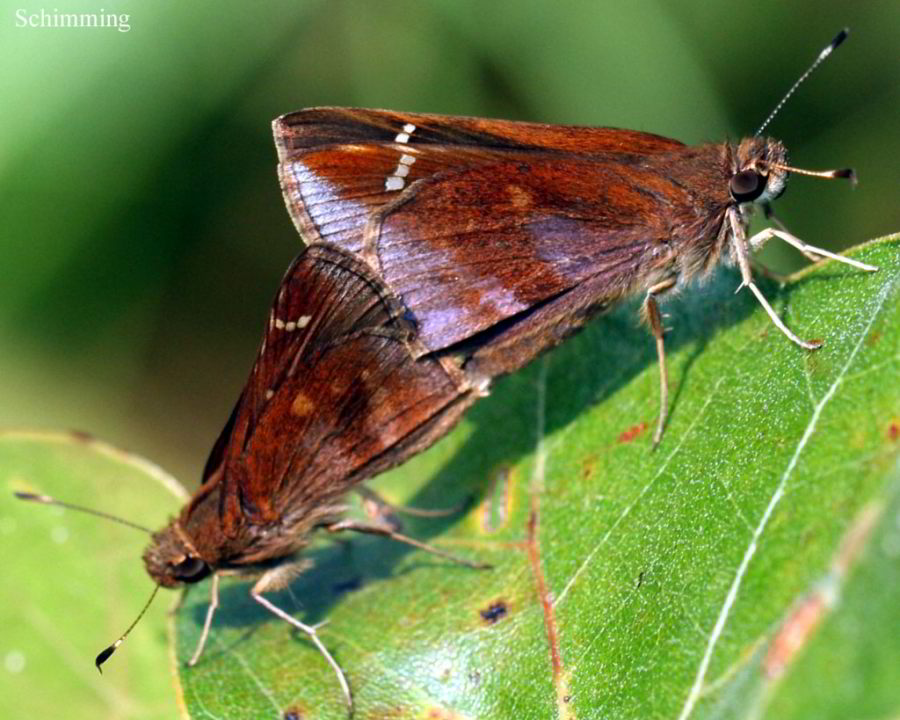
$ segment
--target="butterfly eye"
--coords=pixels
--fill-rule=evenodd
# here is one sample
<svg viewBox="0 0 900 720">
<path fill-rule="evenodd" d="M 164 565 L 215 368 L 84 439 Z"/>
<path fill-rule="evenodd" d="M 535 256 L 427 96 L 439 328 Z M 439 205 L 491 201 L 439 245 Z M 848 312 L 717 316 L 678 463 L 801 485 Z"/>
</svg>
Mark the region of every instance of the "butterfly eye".
<svg viewBox="0 0 900 720">
<path fill-rule="evenodd" d="M 189 556 L 174 566 L 172 572 L 176 580 L 187 583 L 192 583 L 200 581 L 209 574 L 210 569 L 206 562 L 199 558 Z"/>
<path fill-rule="evenodd" d="M 732 176 L 730 183 L 730 191 L 733 198 L 740 203 L 749 202 L 757 199 L 764 192 L 766 185 L 766 178 L 759 173 L 753 170 L 746 170 L 737 173 Z"/>
</svg>

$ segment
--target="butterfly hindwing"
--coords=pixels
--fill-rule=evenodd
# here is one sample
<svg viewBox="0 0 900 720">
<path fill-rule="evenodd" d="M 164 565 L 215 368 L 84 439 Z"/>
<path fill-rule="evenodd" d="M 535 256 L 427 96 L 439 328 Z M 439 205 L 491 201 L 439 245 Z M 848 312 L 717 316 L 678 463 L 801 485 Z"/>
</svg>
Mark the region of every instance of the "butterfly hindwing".
<svg viewBox="0 0 900 720">
<path fill-rule="evenodd" d="M 407 342 L 413 333 L 398 304 L 362 263 L 334 248 L 315 246 L 304 251 L 292 264 L 278 291 L 255 366 L 241 400 L 227 452 L 223 511 L 224 519 L 242 517 L 254 523 L 274 522 L 287 514 L 304 512 L 344 493 L 359 477 L 401 462 L 415 446 L 416 439 L 457 418 L 469 401 L 467 392 L 460 389 L 435 359 L 414 359 Z"/>
</svg>

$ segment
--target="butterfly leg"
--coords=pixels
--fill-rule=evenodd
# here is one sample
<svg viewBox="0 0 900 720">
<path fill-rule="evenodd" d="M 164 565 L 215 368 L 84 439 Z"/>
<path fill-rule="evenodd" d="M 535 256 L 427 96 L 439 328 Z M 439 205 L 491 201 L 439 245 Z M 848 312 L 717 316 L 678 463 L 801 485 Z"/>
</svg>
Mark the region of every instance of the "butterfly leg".
<svg viewBox="0 0 900 720">
<path fill-rule="evenodd" d="M 656 297 L 672 288 L 676 283 L 677 278 L 672 276 L 655 284 L 648 289 L 644 300 L 643 313 L 649 324 L 656 341 L 660 373 L 660 409 L 657 426 L 653 438 L 653 448 L 657 447 L 661 440 L 668 414 L 668 379 L 664 347 L 664 329 L 661 315 Z"/>
<path fill-rule="evenodd" d="M 415 517 L 446 517 L 458 513 L 467 506 L 468 500 L 462 502 L 449 508 L 441 509 L 429 509 L 406 506 L 398 506 L 389 502 L 374 491 L 364 486 L 359 486 L 354 489 L 365 501 L 371 503 L 376 507 L 376 517 L 383 517 L 392 513 L 406 514 Z"/>
<path fill-rule="evenodd" d="M 219 573 L 213 573 L 211 581 L 210 598 L 210 603 L 207 611 L 201 636 L 194 652 L 188 663 L 189 666 L 194 666 L 198 661 L 201 656 L 208 637 L 213 617 L 218 606 L 218 595 Z"/>
<path fill-rule="evenodd" d="M 787 327 L 768 302 L 753 280 L 750 264 L 748 247 L 752 246 L 745 236 L 744 228 L 739 219 L 736 210 L 730 210 L 728 216 L 732 231 L 732 248 L 741 272 L 742 281 L 736 292 L 744 287 L 748 287 L 779 330 L 794 343 L 808 350 L 818 349 L 822 344 L 820 340 L 806 341 L 802 340 Z M 757 234 L 749 240 L 758 246 L 764 243 Z M 765 232 L 778 232 L 770 230 Z"/>
<path fill-rule="evenodd" d="M 351 519 L 347 519 L 325 526 L 328 531 L 334 533 L 345 531 L 351 531 L 388 537 L 392 539 L 431 553 L 462 565 L 477 569 L 488 569 L 492 567 L 490 564 L 474 562 L 457 556 L 397 532 L 387 525 L 374 523 L 368 523 Z"/>
<path fill-rule="evenodd" d="M 348 707 L 352 713 L 352 698 L 348 682 L 340 666 L 326 648 L 317 635 L 317 627 L 304 624 L 275 605 L 263 596 L 265 592 L 281 589 L 295 576 L 298 571 L 293 564 L 289 564 L 276 567 L 266 572 L 256 583 L 251 590 L 251 597 L 258 603 L 275 615 L 305 633 L 310 639 L 335 672 L 347 703 Z"/>
<path fill-rule="evenodd" d="M 865 271 L 872 272 L 878 271 L 877 267 L 845 257 L 822 248 L 815 247 L 784 231 L 768 228 L 751 237 L 747 241 L 750 247 L 757 247 L 762 245 L 770 239 L 776 237 L 796 248 L 808 259 L 815 262 L 825 257 Z"/>
</svg>

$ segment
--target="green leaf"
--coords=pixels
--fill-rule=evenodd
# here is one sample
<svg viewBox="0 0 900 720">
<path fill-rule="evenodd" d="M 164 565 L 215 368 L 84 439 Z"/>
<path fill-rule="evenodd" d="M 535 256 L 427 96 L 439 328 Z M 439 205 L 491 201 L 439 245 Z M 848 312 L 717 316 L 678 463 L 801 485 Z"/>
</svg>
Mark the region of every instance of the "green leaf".
<svg viewBox="0 0 900 720">
<path fill-rule="evenodd" d="M 0 718 L 115 718 L 171 720 L 179 715 L 169 673 L 171 616 L 165 600 L 158 597 L 116 655 L 105 665 L 102 677 L 93 666 L 96 654 L 120 635 L 137 616 L 155 586 L 144 570 L 139 557 L 149 538 L 143 533 L 75 511 L 16 500 L 12 493 L 18 491 L 46 494 L 61 500 L 119 514 L 124 518 L 156 528 L 184 501 L 184 492 L 174 480 L 150 463 L 75 433 L 0 432 L 0 526 L 4 563 L 0 608 Z"/>
<path fill-rule="evenodd" d="M 882 268 L 872 275 L 830 261 L 795 276 L 784 288 L 764 287 L 778 313 L 803 337 L 822 337 L 826 345 L 814 354 L 795 347 L 778 332 L 747 291 L 733 295 L 739 279 L 732 271 L 670 303 L 669 355 L 673 410 L 663 444 L 653 453 L 649 442 L 658 402 L 658 374 L 652 342 L 629 306 L 598 322 L 529 368 L 502 380 L 450 437 L 375 483 L 392 500 L 418 506 L 450 506 L 474 493 L 478 501 L 467 513 L 446 519 L 405 521 L 405 532 L 453 552 L 494 564 L 492 571 L 474 571 L 379 538 L 324 543 L 309 552 L 316 565 L 271 600 L 307 624 L 329 621 L 319 634 L 347 673 L 356 703 L 355 717 L 602 718 L 824 717 L 821 687 L 850 707 L 871 710 L 853 717 L 889 717 L 900 711 L 900 637 L 896 632 L 900 592 L 897 580 L 898 383 L 900 244 L 897 235 L 859 248 L 853 256 Z M 199 665 L 179 671 L 191 717 L 346 717 L 335 675 L 309 641 L 250 600 L 248 582 L 224 581 L 210 640 Z M 197 643 L 208 601 L 208 582 L 191 589 L 177 619 L 177 656 L 186 661 Z M 784 649 L 788 631 L 802 637 L 793 653 Z M 864 540 L 890 535 L 893 539 L 871 547 Z"/>
</svg>

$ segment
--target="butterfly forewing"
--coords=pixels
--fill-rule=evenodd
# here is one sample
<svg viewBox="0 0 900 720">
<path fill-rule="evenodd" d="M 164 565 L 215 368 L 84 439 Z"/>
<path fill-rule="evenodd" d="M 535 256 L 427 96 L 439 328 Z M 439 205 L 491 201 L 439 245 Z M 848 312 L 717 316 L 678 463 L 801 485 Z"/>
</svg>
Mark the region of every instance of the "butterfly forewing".
<svg viewBox="0 0 900 720">
<path fill-rule="evenodd" d="M 282 116 L 274 121 L 273 127 L 279 158 L 279 174 L 287 207 L 306 244 L 326 240 L 354 252 L 360 252 L 364 228 L 372 213 L 394 200 L 398 193 L 417 180 L 427 179 L 502 160 L 512 152 L 525 153 L 551 152 L 550 164 L 559 153 L 580 156 L 638 157 L 663 153 L 683 146 L 679 142 L 655 135 L 626 130 L 553 125 L 498 120 L 345 108 L 314 108 Z"/>
</svg>

